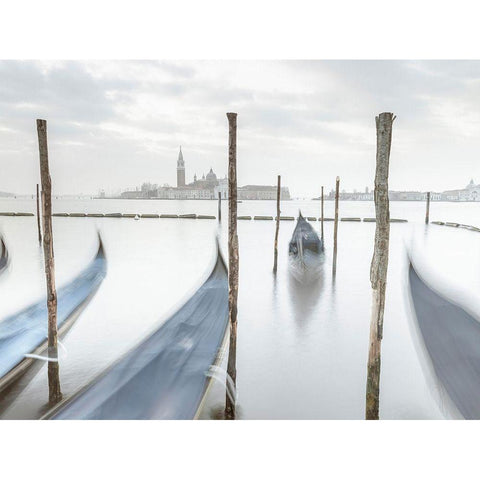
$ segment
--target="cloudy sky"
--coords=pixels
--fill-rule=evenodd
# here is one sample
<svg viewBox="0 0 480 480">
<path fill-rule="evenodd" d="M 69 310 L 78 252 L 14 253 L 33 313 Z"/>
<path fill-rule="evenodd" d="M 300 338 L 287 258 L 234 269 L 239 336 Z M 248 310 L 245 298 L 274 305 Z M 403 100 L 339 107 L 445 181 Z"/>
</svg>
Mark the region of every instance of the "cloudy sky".
<svg viewBox="0 0 480 480">
<path fill-rule="evenodd" d="M 309 197 L 318 194 L 321 184 L 332 189 L 337 174 L 341 177 L 341 189 L 362 190 L 373 185 L 375 161 L 375 115 L 383 111 L 395 112 L 390 174 L 390 189 L 442 190 L 464 187 L 472 177 L 480 183 L 480 61 L 349 61 L 0 61 L 0 191 L 32 193 L 39 178 L 38 150 L 35 118 L 47 118 L 52 181 L 55 194 L 96 193 L 102 188 L 109 192 L 134 187 L 144 182 L 175 185 L 178 148 L 182 144 L 188 181 L 212 168 L 222 178 L 227 172 L 227 111 L 238 112 L 238 184 L 275 184 L 277 174 L 282 174 L 282 184 L 288 185 L 293 195 Z"/>
</svg>

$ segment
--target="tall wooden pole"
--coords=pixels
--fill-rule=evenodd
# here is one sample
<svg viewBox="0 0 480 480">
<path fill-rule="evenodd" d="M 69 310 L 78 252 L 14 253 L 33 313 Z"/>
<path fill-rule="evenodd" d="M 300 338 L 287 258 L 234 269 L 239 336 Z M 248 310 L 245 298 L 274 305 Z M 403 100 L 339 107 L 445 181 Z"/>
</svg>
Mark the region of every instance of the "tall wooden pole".
<svg viewBox="0 0 480 480">
<path fill-rule="evenodd" d="M 277 269 L 278 247 L 278 240 L 280 220 L 280 208 L 281 186 L 281 177 L 282 176 L 278 175 L 277 182 L 277 206 L 276 227 L 274 245 L 274 260 L 273 273 L 277 274 Z"/>
<path fill-rule="evenodd" d="M 429 216 L 430 204 L 431 192 L 428 192 L 427 195 L 426 212 L 425 223 L 428 224 L 429 224 Z"/>
<path fill-rule="evenodd" d="M 40 212 L 40 205 L 39 184 L 36 184 L 36 196 L 37 216 L 38 237 L 38 238 L 40 245 L 42 241 L 41 227 Z"/>
<path fill-rule="evenodd" d="M 51 196 L 51 180 L 48 161 L 47 130 L 47 125 L 46 120 L 37 119 L 37 129 L 39 146 L 42 193 L 43 237 L 43 241 L 44 257 L 47 291 L 48 325 L 48 357 L 53 358 L 58 360 L 57 339 L 57 297 L 55 284 L 52 220 L 51 215 L 52 211 Z M 60 386 L 59 369 L 58 361 L 48 361 L 49 402 L 53 404 L 57 403 L 62 397 Z"/>
<path fill-rule="evenodd" d="M 324 186 L 322 186 L 321 189 L 321 237 L 322 245 L 324 245 Z"/>
<path fill-rule="evenodd" d="M 338 222 L 338 215 L 339 193 L 339 187 L 340 179 L 337 175 L 336 180 L 335 203 L 335 208 L 334 231 L 334 241 L 333 264 L 332 273 L 334 277 L 336 275 L 337 253 L 337 244 Z"/>
<path fill-rule="evenodd" d="M 229 220 L 228 237 L 229 259 L 229 323 L 230 329 L 229 350 L 227 372 L 236 388 L 236 351 L 237 329 L 237 303 L 238 293 L 239 259 L 237 225 L 237 182 L 236 159 L 237 125 L 237 113 L 227 113 L 229 128 L 229 154 L 228 177 L 229 199 Z M 230 420 L 235 419 L 235 399 L 231 399 L 227 392 L 226 396 L 225 415 L 225 419 Z"/>
<path fill-rule="evenodd" d="M 376 117 L 377 144 L 375 186 L 374 195 L 376 215 L 376 226 L 373 258 L 371 263 L 370 278 L 373 291 L 369 349 L 367 372 L 366 399 L 366 406 L 365 415 L 367 420 L 379 420 L 379 393 L 381 358 L 381 342 L 383 335 L 383 323 L 388 263 L 389 247 L 390 220 L 388 190 L 389 161 L 392 135 L 392 127 L 395 116 L 391 113 L 385 112 Z"/>
<path fill-rule="evenodd" d="M 221 222 L 221 193 L 219 190 L 218 195 L 218 220 L 220 224 Z"/>
</svg>

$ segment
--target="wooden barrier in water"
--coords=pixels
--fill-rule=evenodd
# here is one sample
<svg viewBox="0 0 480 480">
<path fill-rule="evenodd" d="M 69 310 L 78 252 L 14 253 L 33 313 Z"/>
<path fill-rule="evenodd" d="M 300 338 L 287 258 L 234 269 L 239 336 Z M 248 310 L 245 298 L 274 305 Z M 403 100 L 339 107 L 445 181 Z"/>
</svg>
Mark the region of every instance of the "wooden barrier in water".
<svg viewBox="0 0 480 480">
<path fill-rule="evenodd" d="M 321 216 L 319 220 L 321 221 L 321 237 L 322 245 L 324 245 L 324 186 L 322 186 L 321 189 Z"/>
<path fill-rule="evenodd" d="M 275 218 L 276 224 L 276 228 L 274 240 L 274 258 L 273 273 L 276 274 L 277 272 L 278 247 L 278 240 L 280 221 L 280 207 L 281 185 L 281 177 L 282 176 L 278 175 L 277 182 L 277 204 L 276 202 L 277 209 L 277 214 Z"/>
<path fill-rule="evenodd" d="M 335 213 L 334 224 L 333 255 L 332 274 L 335 278 L 336 273 L 337 255 L 337 245 L 338 223 L 338 215 L 339 193 L 339 187 L 340 179 L 337 175 L 336 179 L 335 202 Z"/>
<path fill-rule="evenodd" d="M 426 210 L 425 223 L 427 224 L 429 223 L 430 207 L 430 201 L 431 193 L 429 192 L 427 193 L 426 206 Z"/>
<path fill-rule="evenodd" d="M 133 219 L 137 217 L 144 219 L 163 219 L 167 218 L 172 219 L 203 219 L 214 220 L 218 217 L 214 215 L 194 214 L 166 214 L 146 213 L 142 214 L 134 213 L 89 213 L 75 212 L 71 213 L 63 212 L 51 213 L 52 217 L 92 218 L 120 218 Z M 277 220 L 277 216 L 259 215 L 253 217 L 248 215 L 237 216 L 237 220 L 255 220 L 268 221 Z M 0 216 L 18 217 L 35 216 L 35 214 L 28 212 L 0 212 Z M 313 222 L 332 222 L 336 219 L 327 217 L 319 218 L 308 216 L 307 220 Z M 339 221 L 346 222 L 360 222 L 363 220 L 359 217 L 342 217 Z M 280 215 L 280 221 L 293 221 L 299 217 L 285 216 Z M 389 223 L 407 223 L 408 219 L 401 219 L 391 218 Z M 365 217 L 362 222 L 376 222 L 376 219 L 372 217 Z M 432 221 L 431 224 L 444 225 L 445 222 Z M 459 226 L 460 224 L 451 222 L 447 222 L 448 226 Z"/>
<path fill-rule="evenodd" d="M 470 225 L 457 223 L 455 222 L 432 221 L 431 224 L 439 226 L 444 226 L 456 228 L 460 228 L 475 232 L 480 232 L 480 228 Z"/>
<path fill-rule="evenodd" d="M 406 219 L 402 219 L 390 218 L 389 222 L 392 223 L 406 223 L 409 221 Z M 374 223 L 376 222 L 376 218 L 367 217 L 363 219 L 363 222 L 370 222 Z"/>
<path fill-rule="evenodd" d="M 229 206 L 229 219 L 228 237 L 229 259 L 228 279 L 229 283 L 229 325 L 230 329 L 228 361 L 227 366 L 227 375 L 229 376 L 234 387 L 236 387 L 236 355 L 237 333 L 237 310 L 238 288 L 239 262 L 239 252 L 237 228 L 237 133 L 237 114 L 231 112 L 227 114 L 229 129 L 228 170 Z M 235 398 L 232 398 L 227 391 L 225 405 L 225 419 L 230 420 L 235 419 L 236 413 L 236 405 Z"/>
<path fill-rule="evenodd" d="M 381 343 L 383 336 L 383 325 L 389 250 L 390 222 L 388 189 L 389 161 L 391 147 L 392 129 L 395 116 L 389 112 L 384 112 L 375 118 L 376 122 L 377 147 L 376 156 L 375 186 L 374 195 L 376 218 L 374 249 L 370 272 L 370 278 L 372 289 L 372 307 L 370 327 L 369 350 L 367 368 L 365 415 L 366 420 L 379 420 L 380 373 L 381 363 Z"/>
<path fill-rule="evenodd" d="M 221 222 L 221 193 L 219 190 L 218 195 L 218 220 L 220 224 Z"/>
<path fill-rule="evenodd" d="M 41 182 L 42 186 L 43 239 L 44 260 L 47 289 L 48 331 L 48 357 L 53 359 L 48 362 L 48 371 L 49 403 L 52 405 L 57 403 L 61 400 L 62 396 L 60 385 L 57 338 L 57 296 L 55 282 L 55 275 L 53 241 L 51 190 L 51 180 L 49 168 L 47 136 L 47 121 L 42 119 L 36 119 L 39 149 Z"/>
<path fill-rule="evenodd" d="M 53 217 L 93 218 L 125 218 L 132 219 L 136 217 L 147 219 L 169 218 L 182 219 L 216 219 L 216 215 L 192 214 L 166 214 L 146 213 L 142 214 L 134 213 L 91 213 L 75 212 L 71 213 L 63 212 L 57 212 L 50 215 Z M 278 216 L 258 215 L 254 217 L 247 215 L 237 216 L 237 220 L 256 220 L 269 221 L 276 220 Z M 0 216 L 18 217 L 35 216 L 35 213 L 25 212 L 0 212 Z M 346 222 L 360 222 L 363 220 L 359 217 L 342 217 L 339 221 Z M 285 216 L 280 215 L 280 221 L 293 221 L 299 217 Z M 401 219 L 391 218 L 389 223 L 407 223 L 408 219 Z M 306 219 L 311 222 L 322 221 L 321 217 L 317 218 L 309 215 Z M 365 217 L 362 222 L 376 222 L 376 219 L 372 217 Z M 335 218 L 324 217 L 322 222 L 334 222 Z M 461 224 L 451 222 L 447 222 L 448 226 L 457 226 Z M 429 223 L 445 225 L 445 222 L 433 221 Z"/>
</svg>

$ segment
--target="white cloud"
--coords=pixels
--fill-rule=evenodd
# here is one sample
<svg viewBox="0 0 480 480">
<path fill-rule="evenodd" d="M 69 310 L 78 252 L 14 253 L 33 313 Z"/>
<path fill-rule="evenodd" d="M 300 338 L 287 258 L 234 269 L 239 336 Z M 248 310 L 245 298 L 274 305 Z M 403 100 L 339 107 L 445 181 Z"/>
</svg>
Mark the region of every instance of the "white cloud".
<svg viewBox="0 0 480 480">
<path fill-rule="evenodd" d="M 0 69 L 0 191 L 31 192 L 38 179 L 38 155 L 36 141 L 35 118 L 48 119 L 50 155 L 56 193 L 96 192 L 101 188 L 112 190 L 144 181 L 174 184 L 178 145 L 183 145 L 188 179 L 212 167 L 220 176 L 226 174 L 227 146 L 227 111 L 238 111 L 239 180 L 241 184 L 253 183 L 274 184 L 277 174 L 282 174 L 294 194 L 309 196 L 318 194 L 319 185 L 333 186 L 336 175 L 342 176 L 342 189 L 361 189 L 373 183 L 375 152 L 375 115 L 383 111 L 393 111 L 398 117 L 394 126 L 390 184 L 392 188 L 441 190 L 462 185 L 471 177 L 480 179 L 477 157 L 480 147 L 480 61 L 224 61 L 92 61 L 88 62 L 28 61 L 1 61 Z"/>
</svg>

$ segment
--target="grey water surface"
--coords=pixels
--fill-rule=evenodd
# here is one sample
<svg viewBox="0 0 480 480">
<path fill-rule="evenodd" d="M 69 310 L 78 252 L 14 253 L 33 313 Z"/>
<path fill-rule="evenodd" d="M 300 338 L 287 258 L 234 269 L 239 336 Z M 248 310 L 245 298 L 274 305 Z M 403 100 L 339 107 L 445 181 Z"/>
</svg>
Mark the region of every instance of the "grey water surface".
<svg viewBox="0 0 480 480">
<path fill-rule="evenodd" d="M 278 275 L 272 274 L 275 225 L 273 221 L 239 221 L 240 267 L 237 361 L 237 387 L 239 419 L 363 419 L 371 300 L 369 273 L 375 227 L 374 223 L 339 222 L 337 273 L 334 281 L 331 274 L 333 222 L 325 223 L 325 261 L 319 279 L 310 285 L 300 285 L 290 274 L 288 267 L 288 245 L 295 223 L 283 220 L 280 225 Z M 54 217 L 53 221 L 57 287 L 65 284 L 79 273 L 96 253 L 97 229 L 101 232 L 108 263 L 107 275 L 96 295 L 62 342 L 59 367 L 64 396 L 72 395 L 139 342 L 190 297 L 203 281 L 215 251 L 214 237 L 219 228 L 223 250 L 227 253 L 227 210 L 224 202 L 222 226 L 215 220 L 163 219 L 69 218 Z M 424 224 L 425 205 L 420 202 L 391 202 L 391 217 L 409 219 L 408 223 L 392 224 L 382 360 L 380 417 L 387 419 L 433 419 L 449 417 L 422 365 L 411 327 L 412 312 L 407 288 L 408 272 L 406 248 L 412 249 L 421 274 L 440 290 L 447 290 L 474 311 L 480 312 L 480 233 L 459 229 Z M 0 217 L 0 229 L 10 253 L 9 267 L 0 277 L 0 320 L 39 299 L 45 291 L 42 254 L 37 238 L 35 217 Z M 105 200 L 58 200 L 53 205 L 55 212 L 116 213 L 192 213 L 216 215 L 217 201 Z M 46 365 L 40 362 L 38 368 L 20 381 L 0 399 L 0 418 L 38 418 L 45 412 L 48 395 Z M 480 225 L 480 204 L 433 202 L 431 207 L 430 219 Z M 214 380 L 203 407 L 201 418 L 214 418 L 221 408 L 225 394 L 222 382 Z M 244 201 L 238 205 L 238 215 L 275 215 L 275 201 Z M 340 215 L 347 217 L 374 217 L 374 202 L 346 202 L 340 202 Z M 305 216 L 320 216 L 320 201 L 282 202 L 282 215 L 296 215 L 300 208 Z M 0 199 L 0 211 L 35 211 L 34 200 Z M 333 217 L 333 202 L 325 202 L 325 216 Z"/>
</svg>

